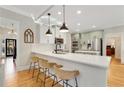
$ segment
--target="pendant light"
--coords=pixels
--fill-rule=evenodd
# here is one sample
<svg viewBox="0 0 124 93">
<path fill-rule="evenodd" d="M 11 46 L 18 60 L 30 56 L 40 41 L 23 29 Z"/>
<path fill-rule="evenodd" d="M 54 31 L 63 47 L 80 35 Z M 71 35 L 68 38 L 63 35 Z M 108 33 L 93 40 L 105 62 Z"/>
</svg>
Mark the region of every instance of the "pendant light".
<svg viewBox="0 0 124 93">
<path fill-rule="evenodd" d="M 60 28 L 60 32 L 68 32 L 69 30 L 66 25 L 65 22 L 65 5 L 63 5 L 63 24 Z"/>
<path fill-rule="evenodd" d="M 18 34 L 14 31 L 14 27 L 12 23 L 12 30 L 7 33 L 9 34 L 13 34 L 17 35 Z"/>
<path fill-rule="evenodd" d="M 48 20 L 49 24 L 48 31 L 46 32 L 46 36 L 52 36 L 52 32 L 50 30 L 50 15 L 52 14 L 48 13 L 48 18 L 49 16 Z"/>
</svg>

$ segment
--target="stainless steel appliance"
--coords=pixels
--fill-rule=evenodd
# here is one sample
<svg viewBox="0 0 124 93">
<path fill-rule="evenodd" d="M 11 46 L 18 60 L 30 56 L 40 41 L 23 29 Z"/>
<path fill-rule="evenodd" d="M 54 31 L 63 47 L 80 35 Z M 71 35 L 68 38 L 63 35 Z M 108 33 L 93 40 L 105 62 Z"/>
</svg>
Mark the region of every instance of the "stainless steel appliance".
<svg viewBox="0 0 124 93">
<path fill-rule="evenodd" d="M 63 38 L 55 38 L 55 51 L 54 49 L 55 53 L 62 53 L 63 52 L 62 45 L 64 42 Z"/>
<path fill-rule="evenodd" d="M 100 51 L 101 56 L 102 54 L 102 38 L 97 38 L 93 39 L 93 50 L 96 51 Z"/>
</svg>

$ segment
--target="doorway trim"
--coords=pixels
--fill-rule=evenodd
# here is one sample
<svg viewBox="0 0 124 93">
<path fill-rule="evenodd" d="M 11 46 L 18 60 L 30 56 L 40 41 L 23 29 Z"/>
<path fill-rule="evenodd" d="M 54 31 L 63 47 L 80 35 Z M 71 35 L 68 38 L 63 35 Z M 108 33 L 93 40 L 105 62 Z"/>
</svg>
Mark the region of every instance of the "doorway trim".
<svg viewBox="0 0 124 93">
<path fill-rule="evenodd" d="M 15 42 L 16 52 L 17 52 L 17 43 L 16 45 L 17 41 L 16 39 L 12 39 L 6 38 L 6 44 L 5 42 L 6 46 L 5 44 L 6 48 L 6 57 L 10 57 L 14 55 L 7 55 L 7 40 L 15 40 Z M 16 54 L 17 54 L 17 53 L 16 53 Z"/>
</svg>

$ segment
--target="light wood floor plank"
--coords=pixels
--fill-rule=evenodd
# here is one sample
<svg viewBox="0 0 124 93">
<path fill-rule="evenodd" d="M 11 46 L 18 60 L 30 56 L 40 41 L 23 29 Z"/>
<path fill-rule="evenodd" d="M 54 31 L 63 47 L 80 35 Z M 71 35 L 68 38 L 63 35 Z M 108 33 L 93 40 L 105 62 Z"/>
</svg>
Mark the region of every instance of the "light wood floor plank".
<svg viewBox="0 0 124 93">
<path fill-rule="evenodd" d="M 8 87 L 43 87 L 43 85 L 39 79 L 37 83 L 36 81 L 36 77 L 37 73 L 35 73 L 35 78 L 32 78 L 32 73 L 30 73 L 32 72 L 28 73 L 28 70 L 23 70 L 25 71 L 17 71 L 19 72 L 13 71 L 13 73 L 9 73 L 5 72 L 8 73 L 4 75 L 6 76 L 5 79 L 5 86 Z M 111 63 L 109 67 L 108 80 L 108 86 L 113 87 L 124 87 L 124 66 L 119 59 L 112 58 L 112 59 Z M 52 81 L 52 79 L 48 79 L 46 83 L 46 87 L 51 87 Z M 55 86 L 57 87 L 63 87 L 59 84 L 57 85 Z M 42 77 L 42 76 L 43 75 L 39 76 Z M 9 61 L 8 63 L 10 63 Z M 7 69 L 6 71 L 8 71 Z"/>
</svg>

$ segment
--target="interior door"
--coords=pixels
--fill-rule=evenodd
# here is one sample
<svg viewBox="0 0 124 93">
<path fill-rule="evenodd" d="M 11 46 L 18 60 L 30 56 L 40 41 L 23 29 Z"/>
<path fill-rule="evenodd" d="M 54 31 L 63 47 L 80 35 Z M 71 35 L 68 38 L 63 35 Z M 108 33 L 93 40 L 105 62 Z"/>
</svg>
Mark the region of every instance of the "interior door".
<svg viewBox="0 0 124 93">
<path fill-rule="evenodd" d="M 6 39 L 6 57 L 13 56 L 14 52 L 14 47 L 16 47 L 16 39 Z"/>
</svg>

